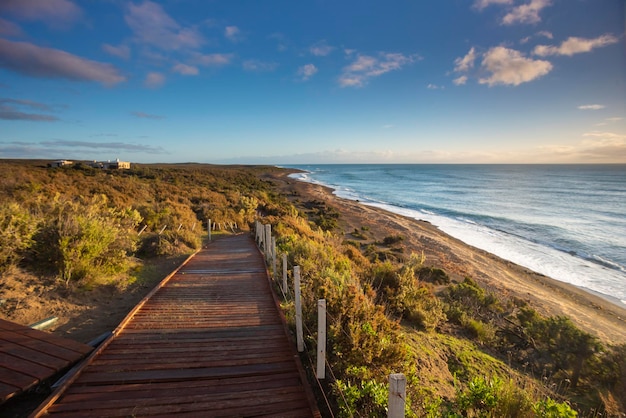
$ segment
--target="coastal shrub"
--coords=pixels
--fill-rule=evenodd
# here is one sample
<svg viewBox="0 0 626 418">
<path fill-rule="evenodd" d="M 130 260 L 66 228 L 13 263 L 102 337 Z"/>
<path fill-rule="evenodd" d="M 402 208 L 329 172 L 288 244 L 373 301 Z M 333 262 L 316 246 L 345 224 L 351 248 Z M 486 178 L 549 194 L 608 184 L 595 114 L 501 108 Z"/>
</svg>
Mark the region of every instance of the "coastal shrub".
<svg viewBox="0 0 626 418">
<path fill-rule="evenodd" d="M 549 397 L 539 401 L 532 405 L 532 409 L 538 418 L 576 418 L 579 414 L 574 410 L 565 402 L 559 403 Z"/>
<path fill-rule="evenodd" d="M 464 388 L 456 381 L 457 391 L 456 399 L 447 405 L 447 413 L 442 415 L 449 417 L 488 417 L 497 418 L 501 417 L 520 418 L 529 418 L 537 416 L 532 410 L 533 404 L 531 395 L 526 391 L 518 386 L 514 380 L 510 379 L 504 380 L 498 377 L 474 376 Z"/>
<path fill-rule="evenodd" d="M 143 234 L 139 247 L 137 251 L 137 255 L 148 258 L 153 257 L 157 257 L 187 254 L 201 248 L 201 237 L 192 231 L 187 230 L 171 231 L 166 230 L 161 234 L 153 233 Z"/>
<path fill-rule="evenodd" d="M 336 396 L 339 401 L 339 417 L 352 417 L 356 416 L 379 417 L 384 417 L 387 415 L 388 393 L 388 385 L 379 383 L 374 380 L 362 380 L 352 383 L 350 381 L 336 380 L 333 386 Z"/>
<path fill-rule="evenodd" d="M 588 363 L 593 360 L 595 354 L 600 352 L 603 348 L 601 344 L 597 338 L 577 328 L 568 317 L 558 316 L 544 318 L 535 311 L 529 308 L 524 308 L 518 313 L 517 318 L 526 335 L 532 340 L 536 352 L 530 357 L 537 369 L 543 369 L 550 374 L 557 375 L 561 370 L 566 374 L 561 377 L 570 379 L 572 389 L 576 388 L 581 378 L 590 373 L 587 367 Z"/>
<path fill-rule="evenodd" d="M 465 414 L 469 416 L 493 416 L 497 407 L 499 393 L 502 387 L 502 381 L 498 378 L 486 379 L 481 376 L 477 376 L 470 381 L 466 389 L 461 391 L 457 394 L 456 407 Z"/>
<path fill-rule="evenodd" d="M 494 326 L 488 323 L 470 318 L 464 323 L 465 328 L 469 331 L 472 337 L 476 339 L 482 344 L 488 344 L 494 341 L 496 337 L 496 330 Z"/>
<path fill-rule="evenodd" d="M 487 292 L 471 279 L 466 277 L 463 282 L 454 285 L 450 285 L 442 294 L 444 300 L 448 305 L 447 311 L 448 317 L 461 325 L 466 325 L 462 322 L 465 314 L 483 320 L 492 318 L 503 311 L 502 305 L 496 297 L 491 293 Z"/>
<path fill-rule="evenodd" d="M 404 239 L 405 238 L 400 235 L 390 235 L 383 238 L 382 244 L 386 246 L 390 246 L 398 243 L 403 241 Z"/>
<path fill-rule="evenodd" d="M 24 253 L 30 248 L 33 243 L 33 237 L 37 229 L 37 219 L 32 215 L 30 211 L 15 202 L 3 202 L 0 206 L 0 272 L 5 271 L 19 262 L 24 257 Z"/>
<path fill-rule="evenodd" d="M 432 283 L 438 285 L 446 285 L 450 283 L 450 279 L 447 273 L 443 269 L 432 267 L 423 267 L 418 270 L 418 275 L 421 280 Z"/>
<path fill-rule="evenodd" d="M 38 234 L 34 237 L 38 251 L 35 252 L 37 258 L 54 268 L 63 282 L 68 285 L 72 282 L 88 281 L 95 278 L 124 271 L 130 266 L 128 256 L 136 250 L 136 233 L 135 228 L 141 219 L 138 212 L 130 209 L 122 210 L 109 207 L 105 196 L 97 195 L 89 199 L 67 200 L 57 196 L 47 207 L 46 222 Z"/>
</svg>

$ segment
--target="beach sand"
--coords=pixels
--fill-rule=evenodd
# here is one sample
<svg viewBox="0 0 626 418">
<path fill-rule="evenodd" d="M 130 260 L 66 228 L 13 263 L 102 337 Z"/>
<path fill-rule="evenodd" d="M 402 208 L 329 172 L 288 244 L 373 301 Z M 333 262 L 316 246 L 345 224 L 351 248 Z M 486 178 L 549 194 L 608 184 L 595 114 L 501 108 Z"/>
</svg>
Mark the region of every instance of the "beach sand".
<svg viewBox="0 0 626 418">
<path fill-rule="evenodd" d="M 401 235 L 406 256 L 412 252 L 419 254 L 424 253 L 426 257 L 425 265 L 444 269 L 453 281 L 461 281 L 465 277 L 470 277 L 485 288 L 505 298 L 517 298 L 525 301 L 532 307 L 545 316 L 565 315 L 583 330 L 610 344 L 626 343 L 626 306 L 621 306 L 618 300 L 613 301 L 573 285 L 550 278 L 471 246 L 446 234 L 430 223 L 406 217 L 360 203 L 335 196 L 330 188 L 289 178 L 287 173 L 269 176 L 270 180 L 294 203 L 314 201 L 320 201 L 340 212 L 339 224 L 345 239 L 356 240 L 352 233 L 365 227 L 371 241 L 382 241 L 386 236 Z"/>
</svg>

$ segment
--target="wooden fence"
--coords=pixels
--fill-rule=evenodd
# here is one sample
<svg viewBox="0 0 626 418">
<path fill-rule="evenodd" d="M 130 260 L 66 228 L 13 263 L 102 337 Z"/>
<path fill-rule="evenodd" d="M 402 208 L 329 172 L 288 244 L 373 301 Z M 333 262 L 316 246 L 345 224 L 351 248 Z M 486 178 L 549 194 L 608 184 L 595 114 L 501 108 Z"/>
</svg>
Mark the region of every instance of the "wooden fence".
<svg viewBox="0 0 626 418">
<path fill-rule="evenodd" d="M 287 254 L 281 254 L 282 278 L 278 278 L 278 256 L 276 248 L 276 239 L 272 235 L 270 224 L 264 224 L 258 219 L 255 223 L 255 231 L 257 244 L 265 256 L 266 262 L 271 271 L 273 278 L 280 290 L 285 300 L 290 299 L 292 294 L 288 284 L 288 271 Z M 333 375 L 331 366 L 326 360 L 326 303 L 325 299 L 319 299 L 317 303 L 318 312 L 317 331 L 317 339 L 315 376 L 318 381 L 325 379 L 327 369 Z M 398 373 L 389 375 L 388 412 L 388 418 L 401 418 L 405 417 L 406 379 L 405 374 Z M 292 274 L 294 286 L 293 294 L 295 309 L 296 343 L 298 352 L 304 352 L 304 326 L 302 318 L 301 283 L 301 273 L 300 266 L 293 266 Z M 313 333 L 307 329 L 309 337 L 313 337 Z"/>
</svg>

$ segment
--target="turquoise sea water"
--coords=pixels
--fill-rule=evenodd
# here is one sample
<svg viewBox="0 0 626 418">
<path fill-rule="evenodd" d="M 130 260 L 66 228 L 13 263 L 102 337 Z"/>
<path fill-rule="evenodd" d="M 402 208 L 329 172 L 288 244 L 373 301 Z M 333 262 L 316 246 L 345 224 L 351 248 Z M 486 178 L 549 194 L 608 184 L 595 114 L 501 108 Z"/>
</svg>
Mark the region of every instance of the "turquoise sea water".
<svg viewBox="0 0 626 418">
<path fill-rule="evenodd" d="M 431 222 L 447 233 L 468 243 L 545 275 L 601 294 L 626 306 L 626 165 L 303 165 L 294 167 L 308 172 L 292 176 L 301 180 L 331 186 L 338 196 Z"/>
</svg>

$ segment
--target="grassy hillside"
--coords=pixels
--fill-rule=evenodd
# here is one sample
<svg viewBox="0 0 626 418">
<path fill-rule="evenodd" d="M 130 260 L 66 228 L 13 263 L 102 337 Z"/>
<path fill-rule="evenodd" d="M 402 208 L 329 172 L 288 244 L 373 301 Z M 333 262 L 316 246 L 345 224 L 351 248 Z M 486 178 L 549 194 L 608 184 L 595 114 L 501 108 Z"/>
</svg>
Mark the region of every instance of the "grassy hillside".
<svg viewBox="0 0 626 418">
<path fill-rule="evenodd" d="M 405 254 L 401 249 L 402 235 L 387 236 L 367 246 L 345 239 L 338 229 L 342 213 L 313 200 L 289 203 L 267 178 L 280 170 L 272 167 L 227 167 L 192 164 L 160 165 L 134 165 L 131 170 L 105 171 L 81 165 L 49 169 L 40 161 L 1 161 L 0 166 L 0 271 L 3 278 L 22 270 L 32 272 L 72 292 L 108 284 L 125 286 L 146 259 L 190 252 L 200 246 L 209 221 L 246 231 L 258 216 L 274 227 L 280 252 L 288 254 L 290 264 L 302 266 L 304 315 L 308 329 L 316 329 L 316 300 L 327 299 L 328 319 L 328 356 L 335 377 L 324 384 L 336 416 L 385 416 L 388 374 L 402 372 L 408 377 L 408 416 L 565 417 L 580 416 L 617 416 L 626 410 L 626 346 L 608 347 L 592 336 L 577 329 L 566 317 L 544 317 L 520 300 L 501 300 L 469 278 L 453 282 L 439 266 L 426 266 L 421 254 Z M 294 312 L 288 301 L 284 307 L 289 318 Z M 351 234 L 369 233 L 365 227 Z"/>
</svg>

